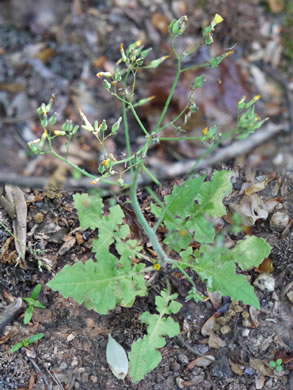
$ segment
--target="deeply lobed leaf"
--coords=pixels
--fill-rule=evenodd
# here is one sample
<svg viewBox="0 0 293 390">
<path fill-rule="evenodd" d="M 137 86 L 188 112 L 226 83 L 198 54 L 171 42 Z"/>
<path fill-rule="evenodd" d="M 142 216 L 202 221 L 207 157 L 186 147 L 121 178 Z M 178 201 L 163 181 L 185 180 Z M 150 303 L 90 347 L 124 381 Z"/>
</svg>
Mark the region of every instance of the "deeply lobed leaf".
<svg viewBox="0 0 293 390">
<path fill-rule="evenodd" d="M 180 332 L 179 324 L 174 321 L 171 317 L 165 317 L 173 313 L 177 313 L 181 309 L 181 304 L 174 301 L 178 295 L 176 294 L 170 295 L 170 293 L 166 291 L 162 291 L 160 296 L 156 296 L 156 303 L 158 314 L 151 314 L 148 312 L 143 313 L 140 317 L 141 321 L 148 325 L 147 330 L 148 334 L 143 339 L 139 339 L 133 343 L 131 351 L 129 355 L 130 363 L 130 375 L 135 383 L 136 382 L 144 378 L 146 374 L 154 369 L 160 362 L 162 358 L 158 348 L 162 348 L 166 343 L 165 336 L 173 337 L 179 334 Z"/>
<path fill-rule="evenodd" d="M 114 309 L 117 304 L 131 305 L 136 296 L 144 296 L 147 292 L 143 273 L 144 265 L 140 264 L 131 267 L 131 260 L 124 258 L 122 263 L 122 267 L 117 257 L 103 249 L 99 255 L 99 261 L 95 263 L 92 259 L 88 260 L 85 264 L 78 262 L 72 266 L 66 265 L 47 285 L 55 291 L 59 291 L 65 298 L 71 297 L 79 303 L 84 303 L 88 309 L 92 309 L 102 314 L 107 314 L 109 310 Z"/>
<path fill-rule="evenodd" d="M 212 243 L 215 238 L 215 230 L 212 222 L 207 219 L 207 217 L 220 217 L 226 214 L 226 209 L 223 204 L 223 200 L 232 190 L 231 177 L 232 173 L 228 171 L 216 171 L 210 181 L 204 182 L 205 176 L 187 180 L 182 186 L 174 186 L 173 190 L 171 195 L 165 197 L 165 208 L 152 204 L 151 207 L 152 211 L 158 219 L 161 219 L 169 231 L 164 242 L 170 247 L 178 252 L 188 247 L 193 239 L 200 243 Z"/>
</svg>

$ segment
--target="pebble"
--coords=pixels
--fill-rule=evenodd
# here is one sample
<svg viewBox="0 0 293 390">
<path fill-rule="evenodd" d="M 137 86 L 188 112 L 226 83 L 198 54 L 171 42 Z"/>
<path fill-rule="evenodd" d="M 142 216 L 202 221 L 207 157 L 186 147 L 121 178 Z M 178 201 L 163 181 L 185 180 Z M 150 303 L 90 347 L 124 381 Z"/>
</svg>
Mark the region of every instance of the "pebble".
<svg viewBox="0 0 293 390">
<path fill-rule="evenodd" d="M 282 212 L 278 211 L 280 212 L 275 212 L 272 216 L 270 220 L 270 226 L 273 231 L 281 232 L 285 229 L 289 222 L 289 217 L 286 213 Z"/>
<path fill-rule="evenodd" d="M 178 361 L 183 364 L 186 364 L 186 366 L 189 362 L 189 360 L 187 356 L 182 353 L 179 353 L 177 359 L 178 357 Z"/>
<path fill-rule="evenodd" d="M 91 377 L 90 375 L 90 379 L 92 383 L 96 384 L 98 382 L 98 378 L 97 377 L 92 375 Z"/>
<path fill-rule="evenodd" d="M 292 290 L 290 291 L 286 294 L 288 299 L 292 304 L 293 302 L 293 291 Z"/>
<path fill-rule="evenodd" d="M 267 291 L 266 290 L 271 292 L 274 291 L 275 287 L 275 281 L 273 277 L 271 275 L 267 274 L 264 273 L 259 275 L 254 282 L 253 285 L 259 288 L 260 290 L 265 291 Z"/>
<path fill-rule="evenodd" d="M 223 335 L 228 334 L 232 330 L 230 326 L 226 325 L 224 325 L 220 330 Z"/>
<path fill-rule="evenodd" d="M 43 214 L 39 212 L 34 216 L 34 221 L 38 224 L 42 223 L 44 219 L 44 214 Z"/>
<path fill-rule="evenodd" d="M 63 361 L 60 365 L 60 370 L 62 371 L 66 369 L 67 369 L 68 365 L 64 362 Z"/>
<path fill-rule="evenodd" d="M 222 326 L 226 325 L 228 323 L 229 319 L 226 317 L 221 316 L 223 317 L 218 317 L 216 320 L 217 324 L 221 325 Z"/>
<path fill-rule="evenodd" d="M 185 382 L 181 377 L 177 377 L 176 380 L 175 379 L 177 385 L 179 389 L 183 389 L 184 387 L 184 382 Z"/>
</svg>

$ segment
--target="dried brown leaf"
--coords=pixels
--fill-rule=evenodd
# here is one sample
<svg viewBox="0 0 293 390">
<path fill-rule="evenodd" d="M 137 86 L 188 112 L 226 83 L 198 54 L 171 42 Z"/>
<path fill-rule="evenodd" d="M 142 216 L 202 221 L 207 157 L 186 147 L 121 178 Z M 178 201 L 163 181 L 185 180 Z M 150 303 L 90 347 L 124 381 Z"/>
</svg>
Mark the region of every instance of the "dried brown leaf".
<svg viewBox="0 0 293 390">
<path fill-rule="evenodd" d="M 189 370 L 193 369 L 195 366 L 200 367 L 208 367 L 215 359 L 215 357 L 211 355 L 205 355 L 207 356 L 202 356 L 197 358 L 189 363 L 186 368 Z"/>
<path fill-rule="evenodd" d="M 242 364 L 238 363 L 235 362 L 230 359 L 229 360 L 230 366 L 234 374 L 241 376 L 242 376 L 245 368 Z"/>
<path fill-rule="evenodd" d="M 211 329 L 210 332 L 210 334 L 208 342 L 209 347 L 212 348 L 219 349 L 226 346 L 226 342 L 223 340 L 218 336 L 214 333 L 213 329 Z"/>
<path fill-rule="evenodd" d="M 6 196 L 9 201 L 14 207 L 16 214 L 16 218 L 13 222 L 13 232 L 15 236 L 15 245 L 17 252 L 21 259 L 23 263 L 23 268 L 28 268 L 25 262 L 26 244 L 26 236 L 27 228 L 26 230 L 27 222 L 27 206 L 24 195 L 23 191 L 17 186 L 5 185 Z"/>
<path fill-rule="evenodd" d="M 205 336 L 209 336 L 212 329 L 214 329 L 216 317 L 214 313 L 206 322 L 205 322 L 201 330 L 202 335 Z"/>
</svg>

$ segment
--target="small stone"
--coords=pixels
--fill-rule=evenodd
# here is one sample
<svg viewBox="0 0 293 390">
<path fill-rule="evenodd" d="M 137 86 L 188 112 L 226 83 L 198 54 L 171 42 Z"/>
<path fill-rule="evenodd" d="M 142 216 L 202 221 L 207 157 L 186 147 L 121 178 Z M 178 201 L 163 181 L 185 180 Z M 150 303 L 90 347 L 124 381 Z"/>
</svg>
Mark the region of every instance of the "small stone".
<svg viewBox="0 0 293 390">
<path fill-rule="evenodd" d="M 283 212 L 277 212 L 273 214 L 270 220 L 270 226 L 273 231 L 281 232 L 285 229 L 289 222 L 289 216 Z"/>
<path fill-rule="evenodd" d="M 70 334 L 70 336 L 69 334 L 66 340 L 68 341 L 66 342 L 68 342 L 72 341 L 75 337 L 75 335 L 74 334 Z"/>
<path fill-rule="evenodd" d="M 239 313 L 243 311 L 243 308 L 239 305 L 235 305 L 233 308 L 233 310 L 237 313 Z"/>
<path fill-rule="evenodd" d="M 204 376 L 202 375 L 198 375 L 194 376 L 191 380 L 192 384 L 195 384 L 193 385 L 201 383 L 204 379 Z"/>
<path fill-rule="evenodd" d="M 230 308 L 225 314 L 226 319 L 227 318 L 231 318 L 235 316 L 236 315 L 236 311 L 235 310 Z"/>
<path fill-rule="evenodd" d="M 90 375 L 90 379 L 92 383 L 96 384 L 98 382 L 98 378 L 97 377 L 92 375 L 91 377 Z"/>
<path fill-rule="evenodd" d="M 228 334 L 230 332 L 231 332 L 232 329 L 227 325 L 224 325 L 220 330 L 223 335 Z"/>
<path fill-rule="evenodd" d="M 259 275 L 254 282 L 253 285 L 259 288 L 260 290 L 264 291 L 268 290 L 267 291 L 273 292 L 275 288 L 275 281 L 274 279 L 271 275 L 267 274 L 264 273 Z"/>
<path fill-rule="evenodd" d="M 242 321 L 242 324 L 243 326 L 249 328 L 247 327 L 251 327 L 251 322 L 249 320 L 245 319 Z"/>
<path fill-rule="evenodd" d="M 184 382 L 185 382 L 181 377 L 177 377 L 176 380 L 175 379 L 177 385 L 179 389 L 183 389 L 184 387 Z"/>
<path fill-rule="evenodd" d="M 34 216 L 34 219 L 35 223 L 39 224 L 43 222 L 44 218 L 44 214 L 43 214 L 39 212 Z"/>
<path fill-rule="evenodd" d="M 65 371 L 63 370 L 67 369 L 68 365 L 64 362 L 62 362 L 59 367 L 61 371 Z"/>
<path fill-rule="evenodd" d="M 251 331 L 247 328 L 242 331 L 242 336 L 244 337 L 248 337 L 250 332 Z"/>
<path fill-rule="evenodd" d="M 218 317 L 216 320 L 217 324 L 221 325 L 222 326 L 226 325 L 228 323 L 229 319 L 228 318 L 221 316 L 223 317 Z"/>
<path fill-rule="evenodd" d="M 178 360 L 179 362 L 187 365 L 189 362 L 189 360 L 187 356 L 182 353 L 179 353 L 177 359 L 178 357 Z"/>
<path fill-rule="evenodd" d="M 292 290 L 290 291 L 286 294 L 288 299 L 292 304 L 293 302 L 293 291 Z"/>
</svg>

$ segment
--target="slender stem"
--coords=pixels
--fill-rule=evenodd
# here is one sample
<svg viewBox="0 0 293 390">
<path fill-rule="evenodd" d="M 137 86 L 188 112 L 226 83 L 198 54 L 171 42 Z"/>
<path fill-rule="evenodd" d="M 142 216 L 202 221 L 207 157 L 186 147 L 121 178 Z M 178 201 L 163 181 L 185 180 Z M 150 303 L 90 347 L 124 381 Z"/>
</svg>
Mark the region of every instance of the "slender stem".
<svg viewBox="0 0 293 390">
<path fill-rule="evenodd" d="M 209 66 L 210 64 L 209 62 L 205 62 L 205 63 L 197 65 L 195 65 L 181 69 L 181 73 L 182 72 L 193 70 L 197 70 L 201 68 Z"/>
<path fill-rule="evenodd" d="M 142 168 L 142 163 L 137 166 L 130 191 L 131 203 L 134 211 L 140 223 L 152 244 L 154 249 L 158 255 L 161 267 L 166 266 L 167 263 L 174 263 L 167 255 L 164 251 L 159 242 L 156 234 L 152 228 L 148 224 L 142 212 L 138 201 L 136 192 L 137 190 L 137 180 L 139 175 Z"/>
<path fill-rule="evenodd" d="M 187 140 L 201 140 L 202 137 L 200 136 L 196 137 L 159 137 L 158 139 L 161 141 L 170 141 Z"/>
<path fill-rule="evenodd" d="M 68 158 L 69 154 L 69 150 L 71 141 L 72 135 L 70 135 L 68 141 L 66 145 L 66 160 Z"/>
<path fill-rule="evenodd" d="M 170 92 L 166 102 L 164 108 L 156 125 L 154 131 L 154 133 L 157 133 L 159 130 L 161 124 L 165 116 L 170 103 L 176 88 L 177 84 L 178 83 L 181 71 L 181 63 L 182 59 L 179 57 L 177 57 L 178 62 L 177 63 L 177 72 Z"/>
<path fill-rule="evenodd" d="M 159 181 L 148 168 L 144 165 L 143 164 L 143 169 L 145 172 L 152 180 L 154 182 L 159 186 L 162 184 Z"/>
<path fill-rule="evenodd" d="M 184 275 L 192 285 L 197 292 L 197 289 L 194 281 L 193 280 L 181 266 L 177 261 L 174 261 L 174 267 L 176 267 L 183 275 L 184 273 Z"/>
<path fill-rule="evenodd" d="M 132 103 L 129 103 L 129 106 L 132 112 L 140 127 L 143 131 L 145 135 L 148 135 L 149 134 L 145 127 L 144 126 L 136 112 L 136 111 Z"/>
<path fill-rule="evenodd" d="M 66 158 L 65 158 L 56 152 L 55 151 L 53 148 L 52 143 L 50 137 L 48 137 L 48 140 L 50 149 L 50 153 L 56 157 L 60 160 L 64 162 L 74 169 L 76 170 L 83 175 L 95 180 L 97 179 L 98 177 L 90 173 L 84 169 L 71 162 Z M 109 184 L 113 185 L 117 185 L 117 183 L 111 180 L 103 179 L 104 178 L 99 178 L 102 181 Z"/>
<path fill-rule="evenodd" d="M 182 115 L 186 112 L 188 108 L 188 104 L 190 99 L 188 99 L 187 103 L 183 110 L 178 114 L 178 116 L 169 123 L 159 128 L 158 128 L 157 132 L 159 133 L 160 132 L 171 125 L 172 125 L 178 120 L 179 120 Z"/>
<path fill-rule="evenodd" d="M 133 157 L 132 156 L 132 153 L 130 141 L 129 132 L 128 122 L 127 115 L 126 104 L 127 104 L 125 100 L 123 98 L 122 103 L 122 112 L 124 127 L 124 131 L 126 146 L 128 157 L 129 158 Z M 130 73 L 130 71 L 129 71 L 126 76 L 123 83 L 124 87 L 124 91 L 126 89 L 127 85 L 128 78 Z M 130 169 L 131 176 L 133 179 L 133 168 Z"/>
</svg>

